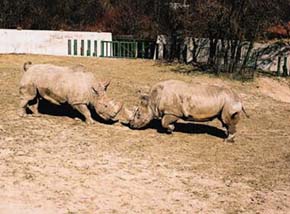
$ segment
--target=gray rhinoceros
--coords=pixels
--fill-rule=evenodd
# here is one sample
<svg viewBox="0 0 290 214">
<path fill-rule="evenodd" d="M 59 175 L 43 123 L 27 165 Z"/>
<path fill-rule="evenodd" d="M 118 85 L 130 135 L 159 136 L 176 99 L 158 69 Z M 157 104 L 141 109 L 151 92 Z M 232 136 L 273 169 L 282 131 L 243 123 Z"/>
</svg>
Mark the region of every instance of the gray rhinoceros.
<svg viewBox="0 0 290 214">
<path fill-rule="evenodd" d="M 133 110 L 127 113 L 128 117 L 126 122 L 129 123 L 130 128 L 141 128 L 145 126 L 153 119 L 161 119 L 162 125 L 170 134 L 175 128 L 174 123 L 179 119 L 201 122 L 210 121 L 217 118 L 221 121 L 223 126 L 227 129 L 227 141 L 233 141 L 236 130 L 236 125 L 240 118 L 241 110 L 245 112 L 241 100 L 236 93 L 231 90 L 230 89 L 214 85 L 192 84 L 176 80 L 166 80 L 168 81 L 163 81 L 156 84 L 150 89 L 150 94 L 141 96 L 141 104 Z"/>
<path fill-rule="evenodd" d="M 23 67 L 24 73 L 20 82 L 20 114 L 23 116 L 27 115 L 26 110 L 29 106 L 30 101 L 37 99 L 38 96 L 47 100 L 54 104 L 59 105 L 66 102 L 74 108 L 84 115 L 87 123 L 93 123 L 94 121 L 91 116 L 88 106 L 90 105 L 94 107 L 97 114 L 101 117 L 106 120 L 114 119 L 122 107 L 122 104 L 111 99 L 105 94 L 110 81 L 98 81 L 91 72 L 86 71 L 84 67 L 80 66 L 68 67 L 63 67 L 50 64 L 33 64 L 30 62 L 26 62 Z M 38 107 L 38 99 L 36 102 L 30 109 L 34 114 L 38 114 L 37 105 Z"/>
</svg>

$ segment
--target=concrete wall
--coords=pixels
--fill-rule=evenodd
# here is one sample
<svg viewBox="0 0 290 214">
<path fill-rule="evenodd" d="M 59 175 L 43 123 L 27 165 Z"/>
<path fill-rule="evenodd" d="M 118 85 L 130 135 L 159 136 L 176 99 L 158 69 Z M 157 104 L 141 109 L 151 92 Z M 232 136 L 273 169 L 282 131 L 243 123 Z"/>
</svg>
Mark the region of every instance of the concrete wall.
<svg viewBox="0 0 290 214">
<path fill-rule="evenodd" d="M 101 56 L 101 41 L 112 41 L 112 33 L 86 32 L 58 31 L 52 31 L 30 30 L 20 30 L 0 29 L 0 53 L 17 53 L 34 54 L 55 55 L 64 56 L 68 55 L 68 40 L 72 40 L 71 46 L 72 56 L 74 53 L 74 42 L 73 40 L 77 40 L 77 55 L 81 55 L 81 40 L 84 40 L 84 50 L 83 48 L 84 55 L 87 55 L 88 44 L 87 40 L 91 40 L 91 56 L 94 51 L 94 41 L 97 40 L 97 51 L 96 56 Z"/>
</svg>

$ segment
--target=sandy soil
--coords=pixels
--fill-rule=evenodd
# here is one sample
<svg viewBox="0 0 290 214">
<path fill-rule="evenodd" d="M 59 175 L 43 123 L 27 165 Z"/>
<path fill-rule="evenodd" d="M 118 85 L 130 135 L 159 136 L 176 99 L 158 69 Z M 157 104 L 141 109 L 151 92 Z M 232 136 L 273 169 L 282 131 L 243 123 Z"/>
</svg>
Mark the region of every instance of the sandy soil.
<svg viewBox="0 0 290 214">
<path fill-rule="evenodd" d="M 266 96 L 268 96 L 278 101 L 280 101 L 290 103 L 290 89 L 288 84 L 289 84 L 285 78 L 278 79 L 278 81 L 274 81 L 270 78 L 268 78 L 262 77 L 264 78 L 259 78 L 257 82 L 257 88 L 259 88 L 260 92 Z"/>
<path fill-rule="evenodd" d="M 128 60 L 12 55 L 0 55 L 0 209 L 0 213 L 28 213 L 136 213 L 282 213 L 290 213 L 290 108 L 289 103 L 275 100 L 262 91 L 258 82 L 240 83 L 198 74 L 190 75 L 173 72 L 182 69 L 188 69 L 181 66 L 161 65 L 151 61 L 139 60 Z M 19 99 L 18 84 L 22 74 L 21 67 L 26 60 L 36 63 L 52 63 L 63 65 L 83 64 L 91 70 L 101 79 L 113 79 L 108 93 L 129 106 L 137 102 L 137 90 L 146 90 L 157 81 L 167 79 L 179 79 L 190 82 L 199 82 L 221 84 L 234 88 L 243 98 L 247 112 L 251 115 L 250 119 L 243 117 L 238 127 L 238 133 L 235 144 L 224 143 L 222 139 L 224 133 L 218 121 L 196 124 L 178 123 L 176 132 L 171 135 L 158 132 L 161 124 L 157 121 L 145 130 L 132 130 L 119 124 L 112 125 L 101 123 L 89 126 L 82 122 L 72 118 L 72 113 L 42 103 L 43 113 L 41 117 L 20 118 L 17 114 Z M 277 84 L 272 78 L 266 85 Z"/>
</svg>

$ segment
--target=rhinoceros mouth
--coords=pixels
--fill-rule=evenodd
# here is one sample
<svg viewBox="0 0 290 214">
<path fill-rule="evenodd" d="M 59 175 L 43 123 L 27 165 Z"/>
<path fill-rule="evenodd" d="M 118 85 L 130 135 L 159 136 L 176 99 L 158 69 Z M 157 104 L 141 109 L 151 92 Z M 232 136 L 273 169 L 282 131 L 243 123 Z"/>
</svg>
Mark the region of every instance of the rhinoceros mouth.
<svg viewBox="0 0 290 214">
<path fill-rule="evenodd" d="M 117 117 L 120 112 L 121 112 L 123 105 L 121 105 L 119 109 L 115 112 L 111 114 L 105 116 L 106 121 L 107 120 L 110 120 L 114 122 L 120 121 L 119 120 Z"/>
<path fill-rule="evenodd" d="M 121 104 L 119 109 L 115 112 L 113 118 L 117 118 L 116 117 L 121 111 L 123 107 L 123 104 Z"/>
<path fill-rule="evenodd" d="M 118 120 L 120 119 L 116 118 L 118 114 L 119 113 L 116 114 L 112 117 L 109 119 L 114 122 L 120 121 Z"/>
<path fill-rule="evenodd" d="M 129 127 L 132 129 L 136 129 L 140 130 L 144 129 L 149 125 L 147 124 L 140 124 L 142 125 L 133 124 L 129 123 Z"/>
</svg>

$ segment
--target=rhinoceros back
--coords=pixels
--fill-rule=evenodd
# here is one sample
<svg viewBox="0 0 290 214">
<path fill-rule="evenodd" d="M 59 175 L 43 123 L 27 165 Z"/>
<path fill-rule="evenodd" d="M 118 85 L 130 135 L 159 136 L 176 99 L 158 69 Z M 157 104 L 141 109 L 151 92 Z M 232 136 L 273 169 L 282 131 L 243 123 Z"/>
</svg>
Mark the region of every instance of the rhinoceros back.
<svg viewBox="0 0 290 214">
<path fill-rule="evenodd" d="M 150 92 L 150 106 L 156 118 L 166 114 L 171 114 L 183 118 L 191 119 L 197 121 L 206 121 L 211 119 L 217 116 L 223 109 L 226 106 L 228 109 L 239 108 L 239 103 L 238 98 L 234 92 L 229 89 L 217 86 L 213 86 L 200 84 L 187 83 L 182 81 L 176 80 L 169 80 L 160 82 L 153 86 Z"/>
<path fill-rule="evenodd" d="M 92 87 L 96 81 L 92 73 L 88 72 L 77 71 L 73 71 L 67 67 L 63 67 L 47 64 L 37 64 L 30 67 L 24 74 L 22 79 L 20 83 L 20 87 L 30 84 L 32 84 L 36 86 L 38 90 L 43 92 L 53 94 L 54 98 L 57 98 L 59 102 L 69 102 L 70 104 L 83 103 L 89 103 L 92 95 Z"/>
</svg>

